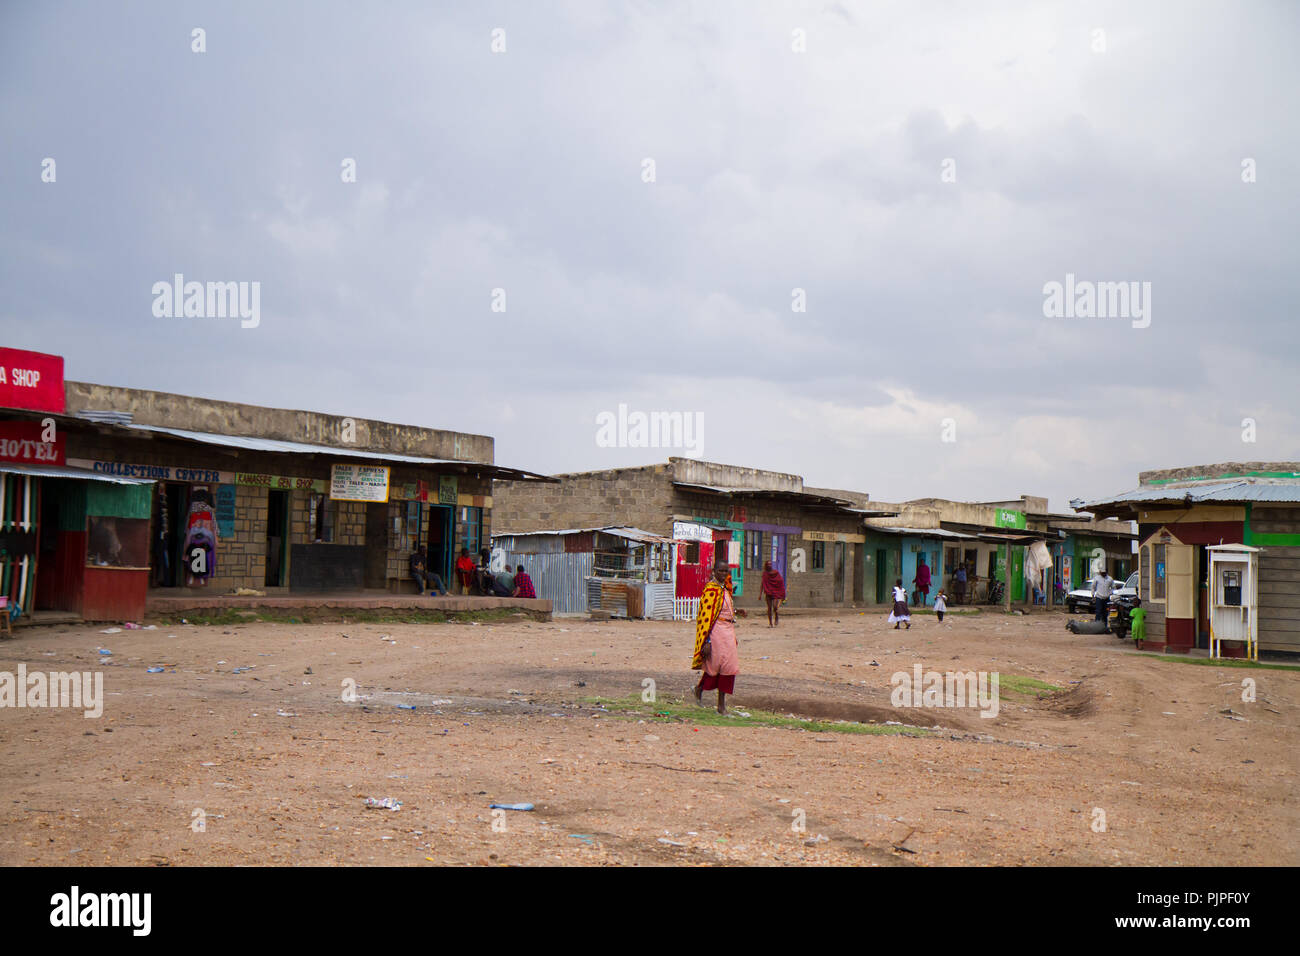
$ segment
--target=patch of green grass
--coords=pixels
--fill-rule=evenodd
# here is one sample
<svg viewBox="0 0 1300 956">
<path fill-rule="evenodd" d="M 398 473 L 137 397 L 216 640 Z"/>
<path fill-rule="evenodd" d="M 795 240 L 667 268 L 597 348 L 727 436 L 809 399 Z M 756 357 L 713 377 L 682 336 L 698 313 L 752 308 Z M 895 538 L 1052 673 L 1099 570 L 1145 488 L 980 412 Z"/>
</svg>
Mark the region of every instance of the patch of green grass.
<svg viewBox="0 0 1300 956">
<path fill-rule="evenodd" d="M 616 716 L 628 719 L 643 719 L 650 723 L 686 722 L 708 726 L 747 727 L 762 726 L 792 729 L 821 733 L 927 736 L 933 732 L 923 728 L 838 721 L 804 719 L 752 708 L 746 709 L 747 717 L 740 716 L 740 711 L 733 708 L 729 716 L 719 715 L 713 705 L 699 706 L 692 700 L 686 701 L 661 698 L 653 704 L 643 702 L 639 696 L 633 695 L 626 698 L 616 699 L 595 697 L 585 698 L 587 702 L 602 705 Z"/>
<path fill-rule="evenodd" d="M 1214 659 L 1181 655 L 1170 655 L 1139 652 L 1137 656 L 1166 661 L 1203 666 L 1294 671 L 1300 671 L 1300 665 L 1296 665 L 1272 663 L 1263 663 L 1242 659 Z"/>
<path fill-rule="evenodd" d="M 1017 675 L 999 674 L 999 696 L 1006 699 L 1003 691 L 1009 691 L 1019 694 L 1033 696 L 1040 696 L 1043 692 L 1050 693 L 1061 691 L 1062 687 L 1033 678 Z"/>
</svg>

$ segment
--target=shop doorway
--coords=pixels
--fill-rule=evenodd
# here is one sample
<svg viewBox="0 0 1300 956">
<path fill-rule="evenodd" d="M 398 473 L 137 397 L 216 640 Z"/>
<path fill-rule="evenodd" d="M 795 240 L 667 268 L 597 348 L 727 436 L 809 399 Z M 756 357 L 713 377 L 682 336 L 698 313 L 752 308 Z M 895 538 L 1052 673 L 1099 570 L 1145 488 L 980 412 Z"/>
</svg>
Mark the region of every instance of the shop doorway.
<svg viewBox="0 0 1300 956">
<path fill-rule="evenodd" d="M 887 580 L 888 569 L 887 562 L 887 549 L 876 549 L 876 593 L 875 597 L 876 603 L 885 603 L 886 595 L 891 593 L 888 587 Z"/>
<path fill-rule="evenodd" d="M 439 575 L 445 583 L 451 586 L 453 581 L 452 570 L 454 561 L 453 546 L 453 508 L 445 505 L 432 505 L 429 510 L 429 518 L 426 557 L 429 570 Z"/>
<path fill-rule="evenodd" d="M 268 502 L 266 538 L 266 567 L 264 583 L 266 587 L 283 587 L 287 585 L 287 545 L 289 521 L 289 492 L 282 490 L 268 490 Z"/>
<path fill-rule="evenodd" d="M 363 586 L 368 589 L 381 589 L 386 587 L 387 569 L 389 504 L 372 502 L 367 505 L 366 512 L 363 578 Z"/>
<path fill-rule="evenodd" d="M 780 573 L 783 579 L 788 579 L 787 560 L 787 534 L 773 533 L 771 537 L 771 561 L 774 569 Z"/>
<path fill-rule="evenodd" d="M 1209 557 L 1206 545 L 1199 545 L 1197 551 L 1198 572 L 1197 570 L 1198 586 L 1196 640 L 1195 647 L 1202 649 L 1209 649 L 1209 604 L 1208 600 L 1209 590 Z"/>
<path fill-rule="evenodd" d="M 834 545 L 833 552 L 833 567 L 834 571 L 832 600 L 835 604 L 843 603 L 845 591 L 845 543 L 837 541 Z"/>
<path fill-rule="evenodd" d="M 852 590 L 852 598 L 855 605 L 864 603 L 865 582 L 867 571 L 867 551 L 864 545 L 857 545 L 856 550 L 857 560 Z"/>
<path fill-rule="evenodd" d="M 184 560 L 183 549 L 189 504 L 188 488 L 184 483 L 162 482 L 156 485 L 151 530 L 151 558 L 153 570 L 150 583 L 155 587 L 168 588 L 181 586 L 184 581 Z"/>
</svg>

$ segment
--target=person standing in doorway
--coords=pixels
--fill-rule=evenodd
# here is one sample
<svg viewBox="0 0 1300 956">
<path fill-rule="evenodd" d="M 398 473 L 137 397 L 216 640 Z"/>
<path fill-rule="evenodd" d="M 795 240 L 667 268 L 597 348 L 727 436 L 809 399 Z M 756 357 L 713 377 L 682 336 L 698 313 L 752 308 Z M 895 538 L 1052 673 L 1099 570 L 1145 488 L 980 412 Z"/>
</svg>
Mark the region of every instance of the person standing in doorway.
<svg viewBox="0 0 1300 956">
<path fill-rule="evenodd" d="M 894 623 L 894 629 L 898 629 L 900 623 L 906 623 L 906 629 L 910 629 L 910 613 L 907 601 L 907 594 L 901 578 L 896 580 L 896 584 L 893 590 L 893 608 L 888 619 L 889 623 Z"/>
<path fill-rule="evenodd" d="M 1105 567 L 1101 566 L 1092 579 L 1094 602 L 1095 620 L 1105 623 L 1107 619 L 1109 598 L 1113 587 L 1113 579 L 1109 577 Z"/>
<path fill-rule="evenodd" d="M 769 627 L 776 627 L 779 623 L 779 606 L 786 596 L 785 583 L 781 574 L 773 568 L 770 561 L 765 561 L 761 586 L 761 591 L 766 601 Z"/>
<path fill-rule="evenodd" d="M 968 578 L 967 569 L 964 562 L 958 565 L 954 577 L 954 586 L 957 604 L 964 604 L 966 595 Z"/>
<path fill-rule="evenodd" d="M 928 605 L 928 594 L 931 584 L 931 570 L 926 562 L 924 554 L 919 554 L 916 574 L 914 578 L 920 606 Z"/>
<path fill-rule="evenodd" d="M 714 563 L 712 580 L 708 582 L 700 599 L 692 664 L 692 670 L 702 670 L 702 675 L 693 692 L 697 702 L 701 702 L 704 690 L 718 689 L 717 710 L 719 714 L 727 714 L 725 698 L 727 694 L 734 694 L 735 677 L 738 673 L 738 643 L 735 627 L 735 612 L 730 590 L 725 587 L 729 572 L 724 558 Z"/>
</svg>

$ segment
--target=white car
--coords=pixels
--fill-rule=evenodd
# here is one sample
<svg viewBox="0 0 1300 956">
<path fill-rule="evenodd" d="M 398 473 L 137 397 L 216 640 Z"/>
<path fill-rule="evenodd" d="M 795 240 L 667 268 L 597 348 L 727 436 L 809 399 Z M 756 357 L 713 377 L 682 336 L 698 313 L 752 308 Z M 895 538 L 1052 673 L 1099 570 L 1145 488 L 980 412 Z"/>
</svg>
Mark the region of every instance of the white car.
<svg viewBox="0 0 1300 956">
<path fill-rule="evenodd" d="M 1080 606 L 1091 611 L 1094 607 L 1094 596 L 1095 584 L 1090 579 L 1084 587 L 1070 591 L 1066 596 L 1065 603 L 1069 612 L 1074 614 Z M 1123 596 L 1136 596 L 1139 577 L 1139 572 L 1133 571 L 1122 586 L 1112 589 L 1110 600 Z"/>
<path fill-rule="evenodd" d="M 1137 597 L 1138 593 L 1139 571 L 1133 571 L 1121 587 L 1113 589 L 1111 595 L 1111 602 L 1118 598 L 1128 598 Z"/>
</svg>

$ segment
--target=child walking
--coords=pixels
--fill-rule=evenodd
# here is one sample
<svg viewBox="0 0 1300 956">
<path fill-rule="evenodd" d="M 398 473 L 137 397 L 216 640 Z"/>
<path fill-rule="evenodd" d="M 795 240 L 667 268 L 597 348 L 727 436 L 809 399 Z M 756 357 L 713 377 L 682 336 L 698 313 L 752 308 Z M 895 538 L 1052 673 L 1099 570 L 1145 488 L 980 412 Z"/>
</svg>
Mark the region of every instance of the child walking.
<svg viewBox="0 0 1300 956">
<path fill-rule="evenodd" d="M 938 621 L 942 623 L 946 609 L 946 594 L 941 588 L 937 594 L 934 604 L 934 609 L 936 613 Z"/>
<path fill-rule="evenodd" d="M 908 596 L 901 579 L 896 579 L 896 584 L 893 590 L 893 608 L 887 621 L 895 625 L 894 629 L 899 629 L 899 623 L 906 623 L 906 629 L 910 629 L 910 614 L 907 600 Z"/>
</svg>

